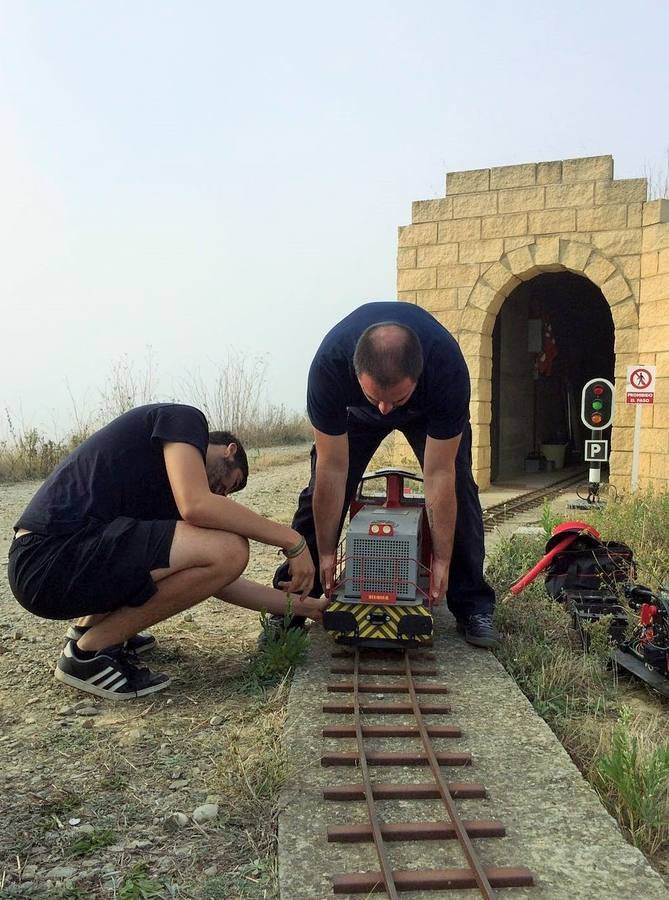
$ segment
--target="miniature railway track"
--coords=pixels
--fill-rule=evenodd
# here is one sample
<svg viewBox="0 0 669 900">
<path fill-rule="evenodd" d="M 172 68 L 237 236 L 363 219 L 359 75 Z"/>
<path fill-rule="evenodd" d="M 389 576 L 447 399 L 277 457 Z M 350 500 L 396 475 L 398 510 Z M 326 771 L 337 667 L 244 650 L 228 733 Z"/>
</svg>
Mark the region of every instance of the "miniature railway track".
<svg viewBox="0 0 669 900">
<path fill-rule="evenodd" d="M 325 800 L 366 801 L 368 822 L 333 826 L 328 829 L 328 841 L 344 843 L 374 842 L 380 869 L 334 876 L 334 894 L 364 894 L 384 892 L 391 900 L 403 891 L 477 888 L 483 898 L 495 898 L 494 888 L 528 886 L 533 884 L 533 874 L 525 867 L 484 867 L 473 846 L 472 838 L 500 837 L 505 834 L 504 825 L 494 820 L 462 820 L 456 807 L 456 800 L 486 797 L 483 785 L 469 781 L 447 782 L 442 771 L 445 766 L 465 767 L 471 764 L 471 754 L 436 752 L 431 739 L 460 737 L 462 732 L 456 725 L 428 724 L 424 716 L 450 713 L 450 707 L 442 702 L 422 702 L 418 695 L 435 696 L 449 694 L 449 688 L 442 683 L 424 682 L 423 678 L 437 675 L 436 668 L 426 664 L 434 660 L 434 654 L 420 653 L 421 666 L 413 669 L 410 652 L 370 658 L 370 654 L 357 648 L 353 652 L 337 651 L 332 656 L 339 661 L 331 667 L 331 674 L 353 676 L 351 681 L 328 683 L 328 693 L 349 693 L 350 700 L 323 703 L 324 713 L 350 715 L 350 723 L 324 728 L 325 738 L 355 739 L 357 750 L 323 752 L 322 766 L 356 766 L 361 780 L 348 784 L 339 784 L 323 790 Z M 467 865 L 449 868 L 396 869 L 392 864 L 388 844 L 397 841 L 430 841 L 456 840 Z M 442 800 L 447 817 L 437 821 L 383 822 L 378 812 L 377 800 Z M 430 771 L 431 779 L 405 783 L 371 779 L 371 768 L 394 766 L 421 767 Z M 418 750 L 380 751 L 369 749 L 369 741 L 377 738 L 410 739 Z M 367 724 L 362 720 L 365 715 L 401 716 L 410 718 L 409 724 Z M 368 702 L 362 697 L 370 693 L 383 700 L 387 694 L 408 695 L 408 702 Z M 391 682 L 364 680 L 370 677 L 393 678 Z"/>
<path fill-rule="evenodd" d="M 508 501 L 490 506 L 483 510 L 484 531 L 488 532 L 493 530 L 498 525 L 508 521 L 518 514 L 529 510 L 541 505 L 545 499 L 551 499 L 557 496 L 567 488 L 584 482 L 583 473 L 570 476 L 543 488 L 524 493 Z"/>
</svg>

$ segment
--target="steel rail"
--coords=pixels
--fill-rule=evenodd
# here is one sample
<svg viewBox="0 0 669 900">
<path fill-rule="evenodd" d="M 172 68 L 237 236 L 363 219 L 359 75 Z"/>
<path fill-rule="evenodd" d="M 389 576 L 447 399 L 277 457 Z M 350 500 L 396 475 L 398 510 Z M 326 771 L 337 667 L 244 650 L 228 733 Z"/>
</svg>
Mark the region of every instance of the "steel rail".
<svg viewBox="0 0 669 900">
<path fill-rule="evenodd" d="M 578 476 L 572 475 L 544 488 L 526 492 L 510 499 L 510 500 L 487 507 L 482 511 L 484 530 L 489 532 L 497 525 L 510 519 L 520 512 L 526 511 L 540 505 L 544 499 L 549 499 L 557 496 L 566 488 L 583 482 L 583 476 L 581 472 Z"/>
<path fill-rule="evenodd" d="M 439 763 L 433 748 L 421 712 L 417 694 L 413 682 L 413 678 L 409 656 L 405 652 L 405 668 L 410 697 L 414 710 L 415 719 L 419 730 L 422 743 L 441 796 L 460 844 L 466 857 L 482 896 L 487 900 L 495 900 L 496 895 L 491 886 L 486 873 L 473 847 L 465 826 L 460 818 L 447 785 L 442 776 Z"/>
<path fill-rule="evenodd" d="M 358 688 L 360 655 L 359 648 L 356 647 L 354 661 L 354 685 L 353 700 L 356 736 L 359 754 L 359 764 L 362 776 L 365 796 L 372 833 L 386 892 L 390 900 L 399 900 L 399 897 L 391 865 L 386 850 L 380 823 L 378 818 L 372 785 L 368 768 L 363 736 Z"/>
<path fill-rule="evenodd" d="M 429 738 L 461 736 L 458 726 L 427 725 L 423 716 L 436 712 L 443 714 L 451 710 L 441 704 L 419 703 L 421 685 L 411 667 L 411 652 L 405 649 L 402 666 L 382 666 L 355 647 L 354 653 L 346 653 L 353 666 L 336 674 L 351 674 L 352 703 L 323 703 L 323 712 L 352 715 L 350 724 L 329 726 L 323 729 L 323 737 L 356 738 L 358 751 L 326 751 L 321 756 L 321 766 L 360 766 L 362 778 L 354 783 L 340 783 L 323 789 L 323 799 L 335 801 L 366 801 L 369 822 L 334 826 L 328 829 L 328 841 L 340 843 L 373 842 L 381 869 L 332 876 L 334 894 L 372 894 L 384 892 L 391 898 L 397 898 L 400 891 L 474 889 L 486 900 L 496 898 L 493 888 L 532 886 L 535 880 L 527 867 L 484 867 L 473 848 L 470 838 L 499 837 L 506 833 L 501 822 L 461 819 L 455 807 L 455 800 L 486 798 L 487 794 L 484 785 L 474 782 L 445 782 L 440 766 L 470 765 L 470 754 L 436 752 Z M 394 841 L 456 840 L 467 863 L 462 868 L 394 869 L 389 859 L 388 844 Z M 441 800 L 449 819 L 442 821 L 383 822 L 378 815 L 374 802 L 410 800 L 416 801 Z M 361 688 L 363 674 L 396 677 L 389 684 L 396 689 L 401 671 L 410 703 L 368 703 Z M 429 766 L 432 780 L 425 782 L 372 782 L 369 775 L 371 766 Z M 364 749 L 365 738 L 379 737 L 420 738 L 422 751 L 376 751 Z M 362 725 L 363 713 L 411 715 L 413 723 L 400 725 Z M 388 684 L 377 683 L 376 687 L 381 694 Z M 442 692 L 446 685 L 432 685 Z M 336 651 L 332 657 L 342 658 Z"/>
</svg>

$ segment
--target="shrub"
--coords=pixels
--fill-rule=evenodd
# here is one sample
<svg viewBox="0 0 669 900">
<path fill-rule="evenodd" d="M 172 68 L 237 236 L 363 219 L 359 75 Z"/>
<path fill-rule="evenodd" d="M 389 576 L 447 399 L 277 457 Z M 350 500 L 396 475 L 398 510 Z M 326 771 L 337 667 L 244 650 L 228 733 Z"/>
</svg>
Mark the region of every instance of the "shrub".
<svg viewBox="0 0 669 900">
<path fill-rule="evenodd" d="M 283 678 L 297 665 L 304 659 L 309 645 L 309 638 L 307 632 L 300 628 L 292 628 L 288 627 L 292 617 L 290 607 L 283 618 L 283 627 L 277 628 L 270 625 L 265 614 L 261 614 L 260 621 L 262 632 L 262 639 L 258 653 L 252 664 L 253 675 L 262 682 L 275 682 Z"/>
<path fill-rule="evenodd" d="M 613 732 L 610 751 L 599 755 L 595 765 L 596 778 L 607 804 L 627 832 L 633 844 L 650 853 L 657 851 L 669 838 L 669 742 L 653 747 L 643 746 L 643 740 L 634 731 L 634 723 L 629 709 L 624 706 Z"/>
</svg>

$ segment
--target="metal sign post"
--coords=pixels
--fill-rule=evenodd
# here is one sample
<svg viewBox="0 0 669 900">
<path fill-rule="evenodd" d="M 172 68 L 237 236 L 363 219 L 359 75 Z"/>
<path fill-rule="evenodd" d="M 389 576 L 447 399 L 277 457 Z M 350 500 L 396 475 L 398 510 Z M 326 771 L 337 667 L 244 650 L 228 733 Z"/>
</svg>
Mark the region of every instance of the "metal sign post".
<svg viewBox="0 0 669 900">
<path fill-rule="evenodd" d="M 632 493 L 637 491 L 639 483 L 639 461 L 641 418 L 641 409 L 643 405 L 652 405 L 654 401 L 656 370 L 656 365 L 648 365 L 638 364 L 627 367 L 626 386 L 626 404 L 636 404 L 633 446 L 631 481 L 631 489 Z"/>
</svg>

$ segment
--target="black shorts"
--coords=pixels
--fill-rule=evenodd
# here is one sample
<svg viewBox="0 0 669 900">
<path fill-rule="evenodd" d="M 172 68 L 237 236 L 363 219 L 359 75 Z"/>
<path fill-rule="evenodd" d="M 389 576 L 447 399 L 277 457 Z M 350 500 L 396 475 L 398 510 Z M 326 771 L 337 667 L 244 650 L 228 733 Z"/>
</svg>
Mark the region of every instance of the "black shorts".
<svg viewBox="0 0 669 900">
<path fill-rule="evenodd" d="M 124 606 L 141 606 L 156 592 L 157 588 L 149 573 L 153 570 L 168 567 L 171 548 L 176 522 L 167 520 L 143 521 L 122 517 L 107 523 L 94 521 L 72 534 L 56 536 L 31 533 L 15 538 L 10 547 L 8 557 L 8 580 L 14 596 L 25 609 L 34 614 L 47 619 L 67 619 L 97 613 L 109 612 Z"/>
</svg>

